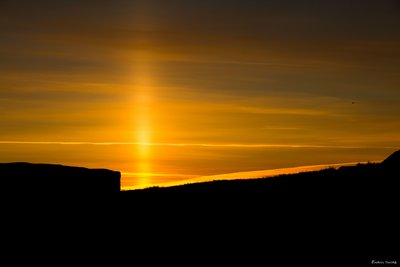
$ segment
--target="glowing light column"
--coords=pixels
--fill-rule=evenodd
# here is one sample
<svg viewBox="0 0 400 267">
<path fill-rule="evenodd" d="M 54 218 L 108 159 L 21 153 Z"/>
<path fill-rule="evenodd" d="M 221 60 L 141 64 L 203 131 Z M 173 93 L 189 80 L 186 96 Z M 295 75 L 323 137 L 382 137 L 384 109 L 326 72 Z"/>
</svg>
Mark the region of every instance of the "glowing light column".
<svg viewBox="0 0 400 267">
<path fill-rule="evenodd" d="M 138 69 L 136 73 L 135 86 L 134 90 L 135 94 L 135 138 L 137 153 L 137 161 L 138 183 L 143 185 L 149 183 L 149 175 L 151 167 L 150 164 L 150 146 L 148 145 L 151 141 L 152 130 L 151 119 L 151 96 L 152 94 L 151 77 L 152 72 L 149 64 L 144 61 L 137 64 Z M 147 58 L 140 55 L 141 60 Z"/>
<path fill-rule="evenodd" d="M 133 17 L 133 22 L 137 31 L 145 33 L 136 35 L 137 41 L 135 48 L 134 59 L 135 64 L 134 75 L 134 86 L 135 106 L 134 110 L 135 114 L 134 135 L 134 142 L 137 143 L 136 147 L 135 156 L 136 160 L 137 184 L 144 185 L 150 183 L 151 161 L 151 146 L 147 145 L 152 141 L 152 134 L 154 131 L 152 123 L 152 103 L 154 83 L 154 61 L 152 61 L 152 52 L 148 42 L 151 42 L 151 38 L 145 34 L 157 26 L 157 21 L 153 15 L 153 11 L 152 4 L 145 0 L 139 0 L 135 2 L 135 13 Z"/>
</svg>

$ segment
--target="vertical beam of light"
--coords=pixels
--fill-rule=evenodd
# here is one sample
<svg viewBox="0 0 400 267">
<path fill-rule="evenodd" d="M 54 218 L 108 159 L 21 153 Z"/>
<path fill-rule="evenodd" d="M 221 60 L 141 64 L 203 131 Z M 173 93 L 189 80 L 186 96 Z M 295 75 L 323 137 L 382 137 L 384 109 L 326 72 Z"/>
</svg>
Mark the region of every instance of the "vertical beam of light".
<svg viewBox="0 0 400 267">
<path fill-rule="evenodd" d="M 152 181 L 149 181 L 150 177 L 148 174 L 152 169 L 150 162 L 151 162 L 151 147 L 145 144 L 151 143 L 153 131 L 151 113 L 152 91 L 152 87 L 154 75 L 154 70 L 149 61 L 151 57 L 151 52 L 148 47 L 138 46 L 134 54 L 134 60 L 135 64 L 134 69 L 134 86 L 133 91 L 135 98 L 134 118 L 135 122 L 134 127 L 134 142 L 136 142 L 136 171 L 138 174 L 135 178 L 137 179 L 136 183 L 143 185 L 149 184 Z M 155 21 L 151 15 L 151 5 L 146 1 L 140 0 L 135 3 L 135 15 L 133 19 L 136 28 L 140 30 L 151 28 Z M 140 40 L 147 39 L 143 36 L 135 36 Z"/>
<path fill-rule="evenodd" d="M 146 62 L 141 62 L 137 64 L 138 69 L 136 73 L 136 78 L 134 83 L 135 105 L 135 134 L 134 138 L 136 143 L 138 143 L 136 147 L 137 159 L 136 163 L 138 175 L 138 183 L 143 185 L 149 183 L 149 177 L 147 174 L 151 172 L 150 159 L 150 152 L 151 147 L 145 144 L 151 143 L 152 128 L 151 121 L 151 110 L 150 108 L 152 91 L 151 86 L 151 74 L 152 72 L 150 67 Z"/>
</svg>

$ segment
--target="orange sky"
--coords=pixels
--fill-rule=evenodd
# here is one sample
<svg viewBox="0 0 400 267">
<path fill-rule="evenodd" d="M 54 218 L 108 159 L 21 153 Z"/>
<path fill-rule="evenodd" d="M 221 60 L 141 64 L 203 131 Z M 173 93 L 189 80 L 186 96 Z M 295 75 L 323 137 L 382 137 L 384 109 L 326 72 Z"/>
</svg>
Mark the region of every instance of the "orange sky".
<svg viewBox="0 0 400 267">
<path fill-rule="evenodd" d="M 0 162 L 22 161 L 54 163 L 120 170 L 123 174 L 123 185 L 155 184 L 208 175 L 310 165 L 381 160 L 400 146 L 400 75 L 400 33 L 399 6 L 396 1 L 364 1 L 361 7 L 357 1 L 255 1 L 250 5 L 248 1 L 99 1 L 96 5 L 74 1 L 20 1 L 0 2 L 0 153 Z"/>
</svg>

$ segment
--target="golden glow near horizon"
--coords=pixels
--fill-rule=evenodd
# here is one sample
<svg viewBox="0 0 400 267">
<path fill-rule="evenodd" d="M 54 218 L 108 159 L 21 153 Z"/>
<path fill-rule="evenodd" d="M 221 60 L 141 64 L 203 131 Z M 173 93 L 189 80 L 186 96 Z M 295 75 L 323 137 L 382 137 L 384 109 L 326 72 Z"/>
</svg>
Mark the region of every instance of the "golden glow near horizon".
<svg viewBox="0 0 400 267">
<path fill-rule="evenodd" d="M 400 64 L 400 22 L 395 1 L 365 1 L 362 9 L 353 1 L 251 1 L 167 1 L 163 0 L 101 1 L 95 5 L 89 1 L 44 1 L 2 1 L 0 5 L 0 162 L 24 161 L 61 164 L 118 170 L 123 173 L 122 186 L 140 186 L 182 181 L 190 178 L 231 173 L 347 162 L 381 160 L 400 146 Z M 370 27 L 373 16 L 375 27 Z"/>
</svg>

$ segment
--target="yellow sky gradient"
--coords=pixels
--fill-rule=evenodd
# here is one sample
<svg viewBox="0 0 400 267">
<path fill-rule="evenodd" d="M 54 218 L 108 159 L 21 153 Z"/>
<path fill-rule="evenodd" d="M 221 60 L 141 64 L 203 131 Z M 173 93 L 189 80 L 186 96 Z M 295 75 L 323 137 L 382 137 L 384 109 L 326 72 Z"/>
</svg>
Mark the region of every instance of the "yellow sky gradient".
<svg viewBox="0 0 400 267">
<path fill-rule="evenodd" d="M 38 3 L 3 1 L 0 11 L 0 117 L 0 162 L 24 161 L 53 163 L 119 170 L 123 173 L 122 186 L 154 185 L 204 176 L 311 165 L 381 160 L 400 146 L 400 90 L 400 49 L 400 26 L 393 1 L 366 1 L 363 10 L 352 4 L 313 3 L 303 0 L 293 3 L 254 1 L 254 7 L 243 1 L 228 2 L 224 1 L 174 1 L 168 4 L 161 1 L 116 1 L 110 4 L 102 1 L 95 7 L 87 3 L 53 2 L 43 0 Z M 371 14 L 378 19 L 371 24 Z"/>
</svg>

